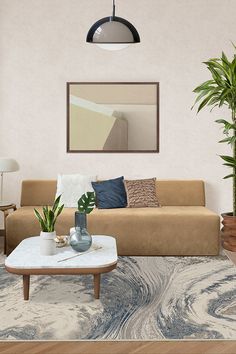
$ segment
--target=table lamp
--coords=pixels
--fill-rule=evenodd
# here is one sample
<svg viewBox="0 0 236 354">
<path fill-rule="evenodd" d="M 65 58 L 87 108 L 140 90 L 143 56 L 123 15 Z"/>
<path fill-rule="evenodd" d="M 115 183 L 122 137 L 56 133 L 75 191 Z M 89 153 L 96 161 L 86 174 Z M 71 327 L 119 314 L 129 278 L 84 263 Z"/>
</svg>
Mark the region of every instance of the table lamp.
<svg viewBox="0 0 236 354">
<path fill-rule="evenodd" d="M 9 172 L 13 172 L 19 170 L 19 166 L 15 159 L 9 158 L 1 158 L 0 156 L 0 175 L 1 179 L 0 188 L 0 206 L 7 206 L 12 204 L 12 202 L 4 201 L 3 200 L 3 174 Z"/>
</svg>

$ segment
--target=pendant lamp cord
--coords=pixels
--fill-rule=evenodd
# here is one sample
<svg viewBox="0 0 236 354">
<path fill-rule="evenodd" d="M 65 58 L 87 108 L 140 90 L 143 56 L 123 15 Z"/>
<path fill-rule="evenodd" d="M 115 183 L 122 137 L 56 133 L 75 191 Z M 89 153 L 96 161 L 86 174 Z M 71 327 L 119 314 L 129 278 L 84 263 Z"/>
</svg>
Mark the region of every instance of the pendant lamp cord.
<svg viewBox="0 0 236 354">
<path fill-rule="evenodd" d="M 112 17 L 115 17 L 115 0 L 113 0 L 113 12 Z"/>
</svg>

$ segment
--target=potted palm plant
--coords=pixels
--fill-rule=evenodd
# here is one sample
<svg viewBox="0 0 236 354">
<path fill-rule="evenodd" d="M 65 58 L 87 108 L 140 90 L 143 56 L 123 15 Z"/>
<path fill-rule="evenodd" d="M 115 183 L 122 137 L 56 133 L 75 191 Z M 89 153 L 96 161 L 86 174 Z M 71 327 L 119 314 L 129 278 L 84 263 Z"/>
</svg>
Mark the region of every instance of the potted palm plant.
<svg viewBox="0 0 236 354">
<path fill-rule="evenodd" d="M 196 87 L 193 92 L 197 94 L 197 97 L 194 106 L 198 104 L 197 113 L 206 107 L 219 108 L 226 106 L 230 111 L 230 117 L 226 119 L 219 119 L 215 121 L 223 126 L 223 130 L 224 138 L 218 142 L 228 144 L 231 146 L 232 152 L 231 156 L 225 155 L 220 156 L 224 163 L 222 164 L 231 169 L 230 173 L 225 176 L 223 179 L 232 178 L 233 194 L 233 212 L 222 214 L 223 220 L 222 222 L 224 226 L 221 234 L 223 247 L 230 251 L 236 252 L 236 54 L 234 54 L 232 61 L 222 52 L 221 58 L 214 58 L 204 62 L 211 74 L 211 79 Z M 233 49 L 236 49 L 235 44 Z"/>
<path fill-rule="evenodd" d="M 35 209 L 34 210 L 35 215 L 37 218 L 39 222 L 41 227 L 40 240 L 40 253 L 43 255 L 52 255 L 55 253 L 56 247 L 55 239 L 56 235 L 55 228 L 55 224 L 58 217 L 61 213 L 64 207 L 64 205 L 59 205 L 60 201 L 61 195 L 56 198 L 53 205 L 51 209 L 47 206 L 43 206 L 43 214 L 41 215 L 39 211 Z"/>
</svg>

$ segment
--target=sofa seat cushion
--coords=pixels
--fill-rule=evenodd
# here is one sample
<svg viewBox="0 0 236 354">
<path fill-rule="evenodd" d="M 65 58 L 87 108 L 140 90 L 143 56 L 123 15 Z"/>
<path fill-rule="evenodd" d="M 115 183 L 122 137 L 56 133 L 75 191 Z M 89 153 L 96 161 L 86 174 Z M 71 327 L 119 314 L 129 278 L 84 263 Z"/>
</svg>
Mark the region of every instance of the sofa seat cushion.
<svg viewBox="0 0 236 354">
<path fill-rule="evenodd" d="M 119 218 L 123 216 L 132 217 L 136 218 L 141 216 L 145 217 L 151 217 L 174 216 L 191 216 L 189 215 L 196 216 L 203 215 L 207 216 L 212 215 L 216 215 L 215 213 L 205 207 L 201 206 L 165 206 L 160 208 L 156 207 L 157 208 L 151 207 L 135 208 L 99 209 L 95 208 L 89 216 L 96 215 L 105 215 Z"/>
<path fill-rule="evenodd" d="M 32 236 L 39 235 L 41 230 L 39 223 L 34 213 L 34 208 L 36 208 L 42 216 L 42 206 L 25 206 L 16 210 L 16 212 L 10 214 L 7 219 L 8 229 L 9 233 L 12 226 L 14 228 L 11 233 L 16 234 L 19 232 L 31 235 Z M 74 214 L 77 208 L 64 208 L 61 215 L 58 218 L 56 224 L 56 230 L 59 229 L 60 234 L 67 234 L 68 230 L 67 225 L 74 225 Z"/>
<path fill-rule="evenodd" d="M 95 209 L 92 213 L 88 215 L 88 229 L 91 234 L 100 234 L 113 236 L 117 239 L 118 254 L 121 255 L 207 255 L 217 255 L 219 251 L 219 241 L 220 219 L 218 215 L 206 208 L 201 206 L 165 206 L 161 208 L 129 208 L 107 209 Z M 8 252 L 12 251 L 23 239 L 30 236 L 39 235 L 40 231 L 39 224 L 34 214 L 33 207 L 22 207 L 7 217 L 7 246 Z M 66 208 L 58 218 L 56 226 L 57 235 L 64 235 L 69 233 L 70 227 L 74 226 L 74 213 L 77 208 Z M 37 207 L 39 211 L 42 209 Z"/>
<path fill-rule="evenodd" d="M 129 208 L 118 210 L 95 210 L 88 223 L 91 232 L 103 233 L 113 235 L 118 238 L 118 246 L 119 254 L 132 255 L 156 255 L 160 254 L 165 255 L 196 255 L 210 252 L 210 254 L 217 254 L 219 245 L 219 230 L 220 226 L 219 218 L 216 214 L 204 207 L 199 206 L 188 207 L 168 206 L 160 208 Z"/>
</svg>

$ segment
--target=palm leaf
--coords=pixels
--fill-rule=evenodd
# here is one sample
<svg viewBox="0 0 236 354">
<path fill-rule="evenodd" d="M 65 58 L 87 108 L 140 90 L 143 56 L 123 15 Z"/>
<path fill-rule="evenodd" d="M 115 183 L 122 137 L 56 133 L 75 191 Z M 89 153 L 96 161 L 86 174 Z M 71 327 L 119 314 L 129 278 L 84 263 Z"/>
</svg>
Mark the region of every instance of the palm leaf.
<svg viewBox="0 0 236 354">
<path fill-rule="evenodd" d="M 235 168 L 235 165 L 230 163 L 223 163 L 223 165 L 231 168 Z"/>
<path fill-rule="evenodd" d="M 224 155 L 220 155 L 221 158 L 228 163 L 232 164 L 236 166 L 236 159 L 233 157 Z"/>
<path fill-rule="evenodd" d="M 193 91 L 195 93 L 201 92 L 203 90 L 214 88 L 216 87 L 211 85 L 215 84 L 215 81 L 213 80 L 209 80 L 207 81 L 206 81 L 202 84 L 196 87 Z"/>
<path fill-rule="evenodd" d="M 224 179 L 236 177 L 236 175 L 235 174 L 232 174 L 228 175 L 222 178 Z"/>
<path fill-rule="evenodd" d="M 212 94 L 208 95 L 205 99 L 203 99 L 198 108 L 197 113 L 199 113 L 208 103 L 212 97 Z"/>
<path fill-rule="evenodd" d="M 231 137 L 227 137 L 227 138 L 220 140 L 219 143 L 227 143 L 225 142 L 230 143 L 231 143 Z"/>
</svg>

